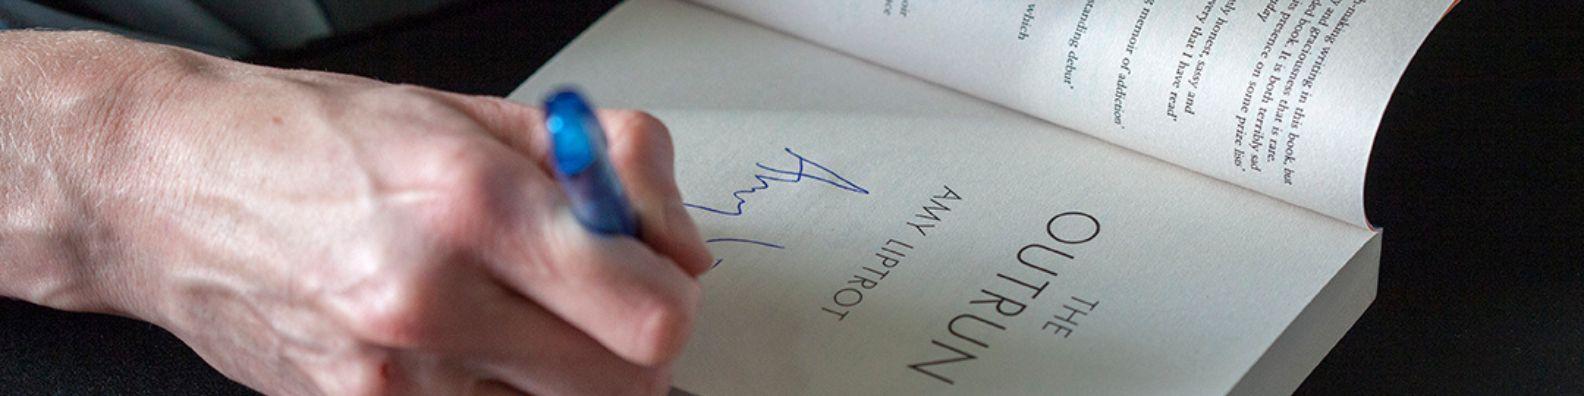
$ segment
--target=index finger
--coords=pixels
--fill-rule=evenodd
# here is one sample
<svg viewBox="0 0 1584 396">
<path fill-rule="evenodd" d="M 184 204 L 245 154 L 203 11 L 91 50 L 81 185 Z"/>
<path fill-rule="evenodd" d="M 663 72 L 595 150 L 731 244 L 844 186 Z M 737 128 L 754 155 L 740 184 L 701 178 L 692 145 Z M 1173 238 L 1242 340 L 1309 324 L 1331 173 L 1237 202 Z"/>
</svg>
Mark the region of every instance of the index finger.
<svg viewBox="0 0 1584 396">
<path fill-rule="evenodd" d="M 675 261 L 692 276 L 700 275 L 708 269 L 711 258 L 698 228 L 685 208 L 675 179 L 673 149 L 668 129 L 658 120 L 646 113 L 634 111 L 602 111 L 600 116 L 608 138 L 611 161 L 631 199 L 638 214 L 643 240 L 651 247 Z"/>
<path fill-rule="evenodd" d="M 708 270 L 711 256 L 696 225 L 684 208 L 674 174 L 674 150 L 668 129 L 657 119 L 643 112 L 627 110 L 596 110 L 597 115 L 606 133 L 610 160 L 639 217 L 640 235 L 646 245 L 675 262 L 690 275 L 697 276 Z M 543 125 L 543 112 L 537 108 L 498 98 L 443 93 L 488 130 L 494 137 L 528 158 L 548 174 L 553 172 L 549 161 L 549 139 Z"/>
</svg>

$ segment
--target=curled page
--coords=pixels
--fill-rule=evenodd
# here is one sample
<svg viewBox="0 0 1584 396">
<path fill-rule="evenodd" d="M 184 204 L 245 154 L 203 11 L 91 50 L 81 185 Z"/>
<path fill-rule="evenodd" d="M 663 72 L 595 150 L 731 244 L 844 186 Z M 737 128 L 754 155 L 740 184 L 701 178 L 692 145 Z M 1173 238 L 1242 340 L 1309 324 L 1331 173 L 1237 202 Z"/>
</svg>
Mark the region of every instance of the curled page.
<svg viewBox="0 0 1584 396">
<path fill-rule="evenodd" d="M 805 0 L 801 1 L 695 0 L 701 4 L 1054 123 L 1359 226 L 1368 227 L 1363 204 L 1364 178 L 1374 134 L 1394 86 L 1424 38 L 1451 4 L 1451 0 L 1370 1 L 1366 0 L 1026 1 Z"/>
</svg>

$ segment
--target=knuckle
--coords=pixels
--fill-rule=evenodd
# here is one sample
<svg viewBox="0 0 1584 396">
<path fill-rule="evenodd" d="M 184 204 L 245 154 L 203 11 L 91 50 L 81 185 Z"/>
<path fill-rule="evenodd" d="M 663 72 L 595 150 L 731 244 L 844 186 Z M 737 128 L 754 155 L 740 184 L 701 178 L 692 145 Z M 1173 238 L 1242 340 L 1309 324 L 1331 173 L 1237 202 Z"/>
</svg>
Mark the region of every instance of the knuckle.
<svg viewBox="0 0 1584 396">
<path fill-rule="evenodd" d="M 357 331 L 361 337 L 370 342 L 380 345 L 395 347 L 417 347 L 423 345 L 431 338 L 428 326 L 422 323 L 422 315 L 404 311 L 380 311 L 367 315 L 359 321 L 360 327 Z"/>
<path fill-rule="evenodd" d="M 428 282 L 408 281 L 391 282 L 366 296 L 361 304 L 356 304 L 357 310 L 353 319 L 353 332 L 365 341 L 379 345 L 402 348 L 415 348 L 424 346 L 438 338 L 440 330 L 435 319 L 437 297 Z"/>
<path fill-rule="evenodd" d="M 629 110 L 620 110 L 612 116 L 615 120 L 611 124 L 615 125 L 610 132 L 613 143 L 611 148 L 613 159 L 620 167 L 635 168 L 653 168 L 669 172 L 674 155 L 674 148 L 669 130 L 662 122 L 645 112 Z"/>
<path fill-rule="evenodd" d="M 619 110 L 618 115 L 629 125 L 641 129 L 654 129 L 661 130 L 665 129 L 663 122 L 649 112 L 638 110 Z"/>
<path fill-rule="evenodd" d="M 645 318 L 635 337 L 634 344 L 643 363 L 656 364 L 668 360 L 676 354 L 691 329 L 693 317 L 700 292 L 696 283 L 689 282 L 673 291 L 653 294 L 649 303 L 639 313 L 640 317 Z"/>
<path fill-rule="evenodd" d="M 442 138 L 414 162 L 425 180 L 420 181 L 429 196 L 424 202 L 426 213 L 425 230 L 437 237 L 449 240 L 456 238 L 471 239 L 479 229 L 480 221 L 488 217 L 493 207 L 494 195 L 505 175 L 503 170 L 493 161 L 487 148 L 470 142 L 458 142 L 459 138 Z"/>
<path fill-rule="evenodd" d="M 490 152 L 487 147 L 471 138 L 446 136 L 426 139 L 425 147 L 415 159 L 415 165 L 421 167 L 429 182 L 439 187 L 450 188 L 474 187 L 488 182 L 497 170 Z"/>
<path fill-rule="evenodd" d="M 617 110 L 614 117 L 618 120 L 617 124 L 629 133 L 646 135 L 648 140 L 670 142 L 670 132 L 663 122 L 648 112 L 633 110 Z"/>
</svg>

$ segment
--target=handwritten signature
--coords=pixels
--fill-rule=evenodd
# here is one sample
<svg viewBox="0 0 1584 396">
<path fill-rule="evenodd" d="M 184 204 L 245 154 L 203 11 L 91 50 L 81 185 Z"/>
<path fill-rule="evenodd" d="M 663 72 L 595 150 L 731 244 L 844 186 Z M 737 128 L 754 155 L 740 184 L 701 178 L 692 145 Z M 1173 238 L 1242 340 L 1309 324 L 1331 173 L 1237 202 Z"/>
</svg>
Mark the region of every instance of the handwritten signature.
<svg viewBox="0 0 1584 396">
<path fill-rule="evenodd" d="M 743 238 L 713 238 L 705 241 L 706 244 L 727 243 L 740 243 L 760 246 L 778 250 L 785 249 L 785 246 L 768 242 Z M 711 266 L 711 268 L 718 267 L 725 260 L 721 258 L 717 258 Z"/>
<path fill-rule="evenodd" d="M 761 163 L 755 163 L 756 167 L 769 173 L 757 173 L 753 177 L 759 183 L 746 189 L 734 191 L 731 195 L 737 202 L 729 209 L 725 209 L 690 203 L 683 203 L 686 207 L 716 214 L 734 217 L 744 215 L 748 201 L 746 196 L 770 188 L 772 182 L 794 184 L 809 180 L 821 182 L 842 190 L 863 195 L 869 194 L 868 190 L 854 183 L 827 167 L 809 159 L 795 152 L 789 148 L 784 148 L 785 152 L 798 160 L 795 170 L 790 170 L 774 168 Z M 824 172 L 825 176 L 809 173 L 817 169 Z"/>
<path fill-rule="evenodd" d="M 847 192 L 868 196 L 869 191 L 829 168 L 798 153 L 789 148 L 783 148 L 786 153 L 797 160 L 795 170 L 771 167 L 762 163 L 755 163 L 756 167 L 764 172 L 756 173 L 753 177 L 758 183 L 745 189 L 733 191 L 730 196 L 737 201 L 729 209 L 706 206 L 700 204 L 684 203 L 685 207 L 728 217 L 740 217 L 746 213 L 748 196 L 757 192 L 769 189 L 772 182 L 791 184 L 797 184 L 807 180 L 819 182 Z M 705 240 L 706 244 L 747 244 L 771 249 L 784 250 L 784 245 L 754 239 L 729 237 Z M 725 259 L 717 258 L 711 268 L 718 267 Z"/>
</svg>

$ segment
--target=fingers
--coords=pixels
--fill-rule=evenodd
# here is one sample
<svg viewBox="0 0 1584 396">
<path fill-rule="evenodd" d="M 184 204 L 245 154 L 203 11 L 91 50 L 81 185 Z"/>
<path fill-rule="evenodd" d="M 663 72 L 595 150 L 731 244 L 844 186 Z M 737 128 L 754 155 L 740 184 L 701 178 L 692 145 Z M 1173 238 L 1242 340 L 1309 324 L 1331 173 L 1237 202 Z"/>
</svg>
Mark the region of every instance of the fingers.
<svg viewBox="0 0 1584 396">
<path fill-rule="evenodd" d="M 476 375 L 498 381 L 496 388 L 514 389 L 533 394 L 556 395 L 578 395 L 655 394 L 669 387 L 669 369 L 640 366 L 615 355 L 599 343 L 540 307 L 519 297 L 514 301 L 493 305 L 493 315 L 482 317 L 492 321 L 489 325 L 474 327 L 485 331 L 478 333 L 477 345 L 483 347 L 468 354 L 475 362 Z"/>
<path fill-rule="evenodd" d="M 641 234 L 648 245 L 674 260 L 693 276 L 700 275 L 708 269 L 711 258 L 695 223 L 686 211 L 675 179 L 673 145 L 667 129 L 662 123 L 645 113 L 633 111 L 601 111 L 600 116 L 607 133 L 611 161 L 632 201 L 640 219 Z"/>
<path fill-rule="evenodd" d="M 683 267 L 690 275 L 697 276 L 707 270 L 711 259 L 696 225 L 683 206 L 674 175 L 673 148 L 668 130 L 660 121 L 643 112 L 616 110 L 602 110 L 597 112 L 607 135 L 609 156 L 638 215 L 643 239 L 651 247 Z M 550 172 L 548 138 L 543 128 L 543 114 L 539 109 L 498 98 L 466 96 L 442 92 L 446 99 L 453 102 L 478 121 L 496 138 L 526 156 L 546 172 Z"/>
<path fill-rule="evenodd" d="M 588 232 L 575 218 L 551 180 L 528 164 L 474 165 L 453 158 L 443 166 L 457 185 L 444 186 L 451 198 L 429 210 L 446 215 L 425 222 L 424 228 L 439 239 L 462 245 L 467 254 L 475 255 L 493 278 L 575 326 L 618 355 L 641 365 L 654 365 L 671 360 L 680 351 L 690 331 L 699 293 L 697 282 L 672 261 L 631 238 L 612 238 Z M 411 315 L 378 315 L 399 317 L 388 327 L 403 331 L 386 331 L 395 344 L 431 333 L 439 325 L 411 326 L 398 318 Z M 421 280 L 447 281 L 446 271 L 456 271 L 452 266 L 432 269 L 438 273 L 416 277 Z M 425 304 L 398 304 L 397 312 L 410 311 L 429 312 Z M 486 232 L 477 232 L 473 220 L 487 220 Z M 452 284 L 473 285 L 484 283 L 458 281 Z M 421 296 L 404 300 L 429 301 Z M 474 299 L 457 299 L 448 301 L 478 301 Z"/>
<path fill-rule="evenodd" d="M 644 365 L 655 365 L 671 360 L 679 353 L 690 331 L 699 293 L 693 276 L 704 271 L 709 257 L 695 226 L 683 209 L 672 171 L 672 148 L 665 128 L 654 118 L 635 112 L 601 112 L 602 123 L 606 128 L 612 162 L 638 213 L 645 244 L 626 238 L 606 238 L 589 233 L 573 219 L 557 189 L 545 187 L 546 140 L 537 110 L 498 99 L 444 94 L 489 129 L 491 134 L 542 166 L 535 171 L 518 168 L 522 195 L 508 200 L 532 209 L 517 211 L 502 223 L 513 226 L 493 240 L 491 266 L 508 285 L 587 334 L 622 358 Z"/>
<path fill-rule="evenodd" d="M 378 345 L 345 364 L 312 370 L 322 383 L 343 385 L 332 394 L 614 394 L 649 394 L 669 383 L 664 369 L 634 363 L 543 306 L 481 268 L 462 257 L 449 259 L 450 265 L 396 274 L 396 279 L 381 285 L 370 285 L 362 297 L 379 296 L 379 304 L 339 307 L 347 328 Z M 681 272 L 670 265 L 654 265 L 677 273 L 672 277 L 685 279 Z M 496 384 L 482 384 L 476 379 L 493 380 Z M 635 240 L 623 239 L 628 244 L 636 245 Z M 566 290 L 552 290 L 562 296 Z"/>
<path fill-rule="evenodd" d="M 498 241 L 492 266 L 505 283 L 584 332 L 621 357 L 642 365 L 654 365 L 670 361 L 680 352 L 690 332 L 699 294 L 697 282 L 665 257 L 656 254 L 634 239 L 603 237 L 587 232 L 568 211 L 560 208 L 557 215 L 534 226 L 527 227 Z"/>
</svg>

